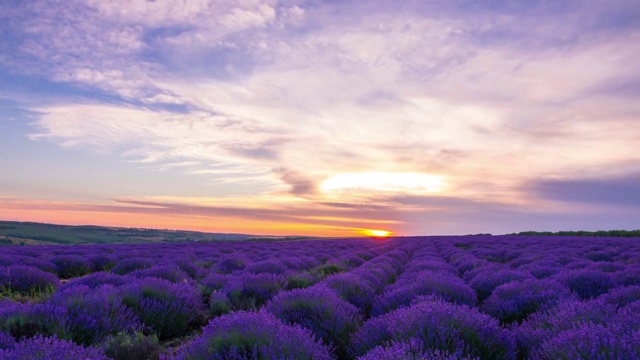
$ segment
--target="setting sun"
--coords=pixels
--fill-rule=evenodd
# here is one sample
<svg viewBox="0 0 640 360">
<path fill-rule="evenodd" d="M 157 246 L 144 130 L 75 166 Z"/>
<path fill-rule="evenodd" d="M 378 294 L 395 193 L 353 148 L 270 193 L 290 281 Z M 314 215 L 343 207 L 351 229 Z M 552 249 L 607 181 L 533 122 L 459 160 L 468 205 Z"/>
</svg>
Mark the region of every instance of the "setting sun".
<svg viewBox="0 0 640 360">
<path fill-rule="evenodd" d="M 362 231 L 362 233 L 368 236 L 381 238 L 391 236 L 392 232 L 384 230 L 374 229 L 366 229 Z"/>
</svg>

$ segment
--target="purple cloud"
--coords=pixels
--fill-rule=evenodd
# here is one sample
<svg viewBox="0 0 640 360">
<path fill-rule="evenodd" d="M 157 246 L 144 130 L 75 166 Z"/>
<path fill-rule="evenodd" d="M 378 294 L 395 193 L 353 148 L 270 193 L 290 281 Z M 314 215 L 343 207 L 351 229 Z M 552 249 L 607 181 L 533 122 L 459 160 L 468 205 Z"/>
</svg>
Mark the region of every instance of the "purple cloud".
<svg viewBox="0 0 640 360">
<path fill-rule="evenodd" d="M 540 180 L 532 182 L 528 187 L 536 195 L 546 199 L 566 202 L 587 203 L 640 207 L 640 174 L 632 174 L 609 178 L 600 178 L 549 180 Z"/>
</svg>

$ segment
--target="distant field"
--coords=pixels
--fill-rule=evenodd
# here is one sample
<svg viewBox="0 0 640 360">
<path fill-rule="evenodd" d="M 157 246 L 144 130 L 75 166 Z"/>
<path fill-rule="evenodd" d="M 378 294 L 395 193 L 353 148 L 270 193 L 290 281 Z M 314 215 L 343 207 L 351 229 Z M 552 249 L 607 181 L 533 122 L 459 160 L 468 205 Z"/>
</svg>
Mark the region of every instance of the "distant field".
<svg viewBox="0 0 640 360">
<path fill-rule="evenodd" d="M 254 240 L 273 240 L 277 238 L 243 234 L 209 233 L 190 231 L 179 231 L 152 229 L 120 228 L 96 226 L 72 226 L 25 222 L 14 222 L 0 221 L 0 245 L 42 245 L 65 244 L 102 244 L 125 243 L 152 243 L 198 241 L 231 241 Z M 294 237 L 295 240 L 301 237 Z"/>
<path fill-rule="evenodd" d="M 417 237 L 378 239 L 337 239 L 322 241 L 265 241 L 174 243 L 69 246 L 5 247 L 0 255 L 0 359 L 27 359 L 39 351 L 57 359 L 77 358 L 98 360 L 193 359 L 313 359 L 327 360 L 508 359 L 640 359 L 640 238 L 512 236 L 477 236 Z"/>
</svg>

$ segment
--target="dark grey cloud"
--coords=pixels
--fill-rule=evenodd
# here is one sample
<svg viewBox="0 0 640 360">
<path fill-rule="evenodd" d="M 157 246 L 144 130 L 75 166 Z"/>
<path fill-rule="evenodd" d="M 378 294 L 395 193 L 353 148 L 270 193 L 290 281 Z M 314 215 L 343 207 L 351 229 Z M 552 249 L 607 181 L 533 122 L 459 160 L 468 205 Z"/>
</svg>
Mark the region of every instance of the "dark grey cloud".
<svg viewBox="0 0 640 360">
<path fill-rule="evenodd" d="M 640 173 L 610 178 L 594 179 L 590 178 L 584 179 L 570 179 L 562 180 L 558 179 L 540 180 L 531 183 L 527 185 L 526 189 L 536 195 L 545 199 L 568 202 L 631 206 L 640 206 Z"/>
</svg>

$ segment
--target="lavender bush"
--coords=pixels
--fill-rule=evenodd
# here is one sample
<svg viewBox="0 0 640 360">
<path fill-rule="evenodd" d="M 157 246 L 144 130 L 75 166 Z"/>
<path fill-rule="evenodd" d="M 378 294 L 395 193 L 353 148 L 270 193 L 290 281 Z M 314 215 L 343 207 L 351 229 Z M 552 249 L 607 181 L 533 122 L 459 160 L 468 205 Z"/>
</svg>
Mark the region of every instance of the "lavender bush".
<svg viewBox="0 0 640 360">
<path fill-rule="evenodd" d="M 123 275 L 130 273 L 134 271 L 153 267 L 156 262 L 152 259 L 140 257 L 136 257 L 134 258 L 130 258 L 124 259 L 118 262 L 118 264 L 114 267 L 112 271 L 114 274 Z"/>
<path fill-rule="evenodd" d="M 56 265 L 57 269 L 58 276 L 63 279 L 65 279 L 83 276 L 90 273 L 94 271 L 94 267 L 92 263 L 79 256 L 71 255 L 62 255 L 51 258 L 51 262 Z"/>
<path fill-rule="evenodd" d="M 266 359 L 332 360 L 329 348 L 317 342 L 309 331 L 298 326 L 285 325 L 272 315 L 264 312 L 235 312 L 215 319 L 203 328 L 202 334 L 178 349 L 177 354 L 173 358 L 177 360 L 194 360 L 217 359 L 239 360 Z"/>
<path fill-rule="evenodd" d="M 374 305 L 372 313 L 374 316 L 386 313 L 390 311 L 410 304 L 412 300 L 421 295 L 426 295 L 435 294 L 447 301 L 458 304 L 465 304 L 473 307 L 477 301 L 477 296 L 473 290 L 461 279 L 448 272 L 440 272 L 422 271 L 417 274 L 413 274 L 408 278 L 400 280 L 394 286 L 379 297 Z"/>
<path fill-rule="evenodd" d="M 254 274 L 249 273 L 234 277 L 230 281 L 223 290 L 227 297 L 232 308 L 236 310 L 243 310 L 258 309 L 279 292 L 284 284 L 285 280 L 283 276 L 266 273 Z"/>
<path fill-rule="evenodd" d="M 267 306 L 267 310 L 273 314 L 282 321 L 289 324 L 298 324 L 312 331 L 318 339 L 322 339 L 325 344 L 333 345 L 338 358 L 346 358 L 350 336 L 358 329 L 362 321 L 362 317 L 357 308 L 350 304 L 338 298 L 336 293 L 324 286 L 318 286 L 308 289 L 300 289 L 282 293 L 275 297 Z"/>
<path fill-rule="evenodd" d="M 142 329 L 142 324 L 136 315 L 122 303 L 123 298 L 120 290 L 110 285 L 101 286 L 95 289 L 82 285 L 76 285 L 57 293 L 46 303 L 39 306 L 38 311 L 50 332 L 54 333 L 58 338 L 72 340 L 77 343 L 87 345 L 99 342 L 108 335 L 117 333 L 121 331 L 131 331 Z"/>
<path fill-rule="evenodd" d="M 9 332 L 1 331 L 0 332 L 0 350 L 10 350 L 14 347 L 15 343 L 15 339 L 13 337 Z"/>
<path fill-rule="evenodd" d="M 420 303 L 393 311 L 389 313 L 366 321 L 360 330 L 354 337 L 352 344 L 353 355 L 362 356 L 372 349 L 392 342 L 407 341 L 413 338 L 418 339 L 428 348 L 455 353 L 462 350 L 463 355 L 491 359 L 515 359 L 515 343 L 507 331 L 502 329 L 496 320 L 490 317 L 464 305 L 456 305 L 444 302 L 431 301 Z"/>
<path fill-rule="evenodd" d="M 0 293 L 11 294 L 16 293 L 31 296 L 36 296 L 53 292 L 60 284 L 60 281 L 52 274 L 30 266 L 12 265 L 4 268 L 0 268 Z"/>
<path fill-rule="evenodd" d="M 605 293 L 615 287 L 615 283 L 609 274 L 597 271 L 586 269 L 582 269 L 578 270 L 568 271 L 558 274 L 556 277 L 559 281 L 566 285 L 570 290 L 576 294 L 582 299 L 589 299 Z"/>
<path fill-rule="evenodd" d="M 550 308 L 556 305 L 561 301 L 571 299 L 571 294 L 563 285 L 553 280 L 543 280 L 533 279 L 529 280 L 511 282 L 497 287 L 481 306 L 482 311 L 494 317 L 504 323 L 510 323 L 524 320 L 530 315 L 540 310 Z"/>
<path fill-rule="evenodd" d="M 445 360 L 476 360 L 481 358 L 467 356 L 463 355 L 461 350 L 453 353 L 436 349 L 428 348 L 422 341 L 412 338 L 405 342 L 393 342 L 387 346 L 378 346 L 365 355 L 357 358 L 360 360 Z"/>
<path fill-rule="evenodd" d="M 44 337 L 35 337 L 30 339 L 19 342 L 10 350 L 0 350 L 0 360 L 77 360 L 81 359 L 102 360 L 109 360 L 100 349 L 85 348 L 68 341 Z"/>
<path fill-rule="evenodd" d="M 150 327 L 162 340 L 185 335 L 189 328 L 203 319 L 205 311 L 204 305 L 200 300 L 200 292 L 193 286 L 182 283 L 176 284 L 165 280 L 154 278 L 142 278 L 122 288 L 123 303 L 133 310 L 146 326 Z"/>
</svg>

